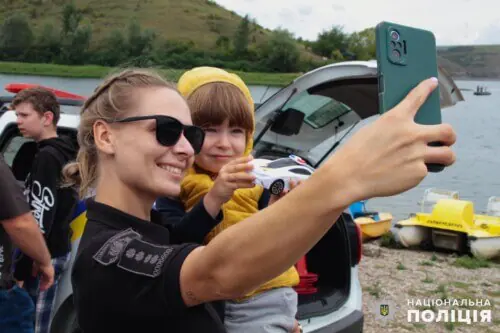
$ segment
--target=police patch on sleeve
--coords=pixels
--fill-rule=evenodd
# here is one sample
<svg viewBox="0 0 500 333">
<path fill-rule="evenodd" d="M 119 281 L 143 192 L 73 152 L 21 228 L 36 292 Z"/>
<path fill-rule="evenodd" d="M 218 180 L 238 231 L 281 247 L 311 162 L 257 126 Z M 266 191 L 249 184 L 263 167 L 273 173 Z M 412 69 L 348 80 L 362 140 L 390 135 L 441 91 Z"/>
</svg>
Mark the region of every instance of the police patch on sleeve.
<svg viewBox="0 0 500 333">
<path fill-rule="evenodd" d="M 152 244 L 138 238 L 136 238 L 127 244 L 120 258 L 117 266 L 127 271 L 140 275 L 152 277 L 156 277 L 160 275 L 166 260 L 173 251 L 173 247 L 169 246 L 163 246 Z"/>
<path fill-rule="evenodd" d="M 112 237 L 107 241 L 104 244 L 96 253 L 93 257 L 96 261 L 105 266 L 107 266 L 116 262 L 117 262 L 126 247 L 132 240 L 137 239 L 141 237 L 141 235 L 130 228 L 121 232 Z"/>
</svg>

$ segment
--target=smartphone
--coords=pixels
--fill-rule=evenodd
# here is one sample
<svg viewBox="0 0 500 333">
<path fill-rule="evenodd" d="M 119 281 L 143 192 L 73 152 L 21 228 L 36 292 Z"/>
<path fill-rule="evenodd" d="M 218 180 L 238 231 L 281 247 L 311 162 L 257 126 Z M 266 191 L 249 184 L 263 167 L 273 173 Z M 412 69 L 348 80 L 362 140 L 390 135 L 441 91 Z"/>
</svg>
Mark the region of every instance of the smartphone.
<svg viewBox="0 0 500 333">
<path fill-rule="evenodd" d="M 394 107 L 402 101 L 410 91 L 422 81 L 431 77 L 438 77 L 437 52 L 434 34 L 430 31 L 384 21 L 376 25 L 376 51 L 379 93 L 379 113 L 383 114 Z M 420 108 L 415 117 L 415 122 L 428 125 L 440 124 L 442 122 L 439 86 L 429 96 L 425 102 Z M 444 170 L 444 165 L 427 165 L 430 172 L 438 172 Z M 438 146 L 442 143 L 434 142 L 432 146 Z"/>
</svg>

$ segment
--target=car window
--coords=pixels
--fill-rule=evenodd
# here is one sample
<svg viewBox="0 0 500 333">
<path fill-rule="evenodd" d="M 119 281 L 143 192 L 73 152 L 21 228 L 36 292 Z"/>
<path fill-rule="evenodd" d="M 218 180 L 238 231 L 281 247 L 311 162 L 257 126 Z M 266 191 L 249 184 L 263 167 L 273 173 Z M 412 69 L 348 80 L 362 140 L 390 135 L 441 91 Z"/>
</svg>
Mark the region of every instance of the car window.
<svg viewBox="0 0 500 333">
<path fill-rule="evenodd" d="M 287 103 L 276 111 L 281 112 L 291 109 L 304 113 L 304 121 L 299 133 L 291 136 L 284 135 L 268 130 L 261 137 L 254 147 L 255 154 L 272 150 L 278 151 L 286 150 L 287 154 L 299 154 L 303 156 L 308 152 L 327 140 L 333 138 L 361 120 L 375 114 L 378 109 L 378 91 L 377 78 L 357 78 L 342 80 L 336 80 L 322 83 L 303 90 L 292 96 Z M 261 133 L 268 125 L 269 120 L 276 115 L 273 111 L 258 120 L 256 124 L 256 133 Z"/>
<path fill-rule="evenodd" d="M 71 114 L 75 114 L 77 115 L 79 114 L 81 110 L 81 106 L 77 106 L 61 105 L 61 113 Z"/>
<path fill-rule="evenodd" d="M 16 155 L 20 148 L 24 143 L 32 141 L 31 139 L 27 139 L 21 136 L 15 124 L 9 124 L 0 134 L 0 152 L 3 156 L 6 162 L 10 166 L 12 166 L 12 163 Z"/>
<path fill-rule="evenodd" d="M 15 136 L 10 138 L 10 139 L 5 147 L 2 152 L 5 160 L 8 165 L 11 166 L 15 156 L 22 145 L 26 142 L 32 141 L 31 139 L 27 139 L 21 136 Z"/>
<path fill-rule="evenodd" d="M 306 123 L 315 129 L 321 128 L 327 125 L 339 117 L 352 111 L 348 106 L 330 97 L 316 94 L 312 95 L 307 91 L 303 91 L 303 92 L 292 98 L 282 109 L 283 112 L 290 108 L 300 111 L 305 114 L 304 122 Z"/>
<path fill-rule="evenodd" d="M 291 159 L 287 158 L 282 158 L 284 159 L 278 159 L 269 163 L 267 166 L 269 168 L 278 168 L 297 165 L 297 163 Z"/>
<path fill-rule="evenodd" d="M 34 141 L 32 139 L 28 139 L 23 137 L 18 130 L 16 125 L 13 124 L 6 127 L 4 131 L 0 135 L 0 153 L 3 155 L 6 162 L 9 166 L 11 166 L 18 153 L 20 149 L 25 143 Z M 69 136 L 73 142 L 77 146 L 76 129 L 58 128 L 58 134 L 60 135 Z"/>
<path fill-rule="evenodd" d="M 311 172 L 309 170 L 302 168 L 296 168 L 288 170 L 293 173 L 305 175 L 311 175 Z"/>
</svg>

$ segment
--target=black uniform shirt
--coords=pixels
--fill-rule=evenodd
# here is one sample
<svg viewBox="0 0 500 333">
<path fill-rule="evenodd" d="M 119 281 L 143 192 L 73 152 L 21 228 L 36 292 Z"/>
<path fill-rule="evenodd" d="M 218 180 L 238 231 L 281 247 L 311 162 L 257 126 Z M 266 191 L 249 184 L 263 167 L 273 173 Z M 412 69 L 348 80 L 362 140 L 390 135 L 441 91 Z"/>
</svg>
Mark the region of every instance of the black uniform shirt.
<svg viewBox="0 0 500 333">
<path fill-rule="evenodd" d="M 161 225 L 161 214 L 151 211 L 151 222 L 142 220 L 106 205 L 89 200 L 87 204 L 87 224 L 80 243 L 72 274 L 74 300 L 77 312 L 78 324 L 84 333 L 143 332 L 178 332 L 189 333 L 193 332 L 218 333 L 225 332 L 222 321 L 210 303 L 189 307 L 185 305 L 180 292 L 180 271 L 185 258 L 199 245 L 191 244 L 171 245 L 171 230 Z"/>
</svg>

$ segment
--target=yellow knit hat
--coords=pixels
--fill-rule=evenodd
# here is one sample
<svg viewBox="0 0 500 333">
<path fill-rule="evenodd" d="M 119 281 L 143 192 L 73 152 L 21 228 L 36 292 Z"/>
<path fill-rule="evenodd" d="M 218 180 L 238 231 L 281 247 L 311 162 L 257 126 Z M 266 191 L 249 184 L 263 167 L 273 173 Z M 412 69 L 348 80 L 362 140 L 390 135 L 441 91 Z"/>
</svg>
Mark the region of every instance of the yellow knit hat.
<svg viewBox="0 0 500 333">
<path fill-rule="evenodd" d="M 249 155 L 253 148 L 253 135 L 255 130 L 254 107 L 254 101 L 248 88 L 242 79 L 237 75 L 215 67 L 203 66 L 194 68 L 184 73 L 179 79 L 177 86 L 180 93 L 186 98 L 187 98 L 197 89 L 205 84 L 217 82 L 224 82 L 229 83 L 237 87 L 245 96 L 250 106 L 253 127 L 251 133 L 248 133 L 245 155 Z"/>
</svg>

